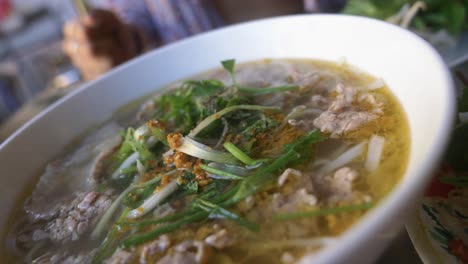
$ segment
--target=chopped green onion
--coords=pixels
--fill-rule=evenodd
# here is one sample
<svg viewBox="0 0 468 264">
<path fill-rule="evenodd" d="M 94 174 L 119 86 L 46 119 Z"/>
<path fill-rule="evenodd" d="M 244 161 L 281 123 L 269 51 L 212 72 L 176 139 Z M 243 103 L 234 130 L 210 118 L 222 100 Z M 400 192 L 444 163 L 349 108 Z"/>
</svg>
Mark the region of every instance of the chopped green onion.
<svg viewBox="0 0 468 264">
<path fill-rule="evenodd" d="M 154 193 L 148 198 L 137 208 L 130 211 L 126 218 L 128 218 L 132 219 L 140 217 L 146 214 L 151 211 L 156 207 L 170 195 L 176 191 L 178 187 L 177 182 L 178 181 L 174 180 L 173 181 L 169 183 L 160 190 Z"/>
<path fill-rule="evenodd" d="M 117 198 L 111 205 L 101 218 L 97 224 L 95 228 L 90 235 L 91 239 L 95 239 L 99 238 L 110 220 L 120 205 L 122 200 L 129 192 L 133 190 L 133 187 L 128 187 L 125 191 L 120 194 Z"/>
<path fill-rule="evenodd" d="M 252 231 L 257 231 L 259 230 L 259 226 L 255 223 L 253 223 L 224 208 L 220 206 L 202 199 L 198 199 L 195 201 L 195 205 L 201 209 L 207 211 L 205 212 L 209 213 L 209 218 L 216 218 L 227 219 L 232 221 L 242 226 L 247 228 Z"/>
<path fill-rule="evenodd" d="M 118 208 L 120 206 L 121 202 L 126 195 L 132 191 L 138 188 L 144 187 L 154 183 L 161 180 L 161 176 L 159 176 L 155 177 L 155 178 L 138 185 L 131 185 L 124 190 L 111 205 L 104 214 L 99 221 L 90 236 L 91 236 L 92 239 L 96 239 L 100 237 L 100 236 L 111 219 L 115 212 Z M 172 171 L 170 172 L 165 174 L 165 175 L 169 175 L 175 172 L 176 171 Z"/>
<path fill-rule="evenodd" d="M 231 205 L 225 201 L 228 199 L 232 197 L 238 190 L 240 186 L 240 184 L 236 184 L 236 185 L 227 191 L 218 196 L 212 200 L 215 203 L 221 203 L 224 205 L 222 206 L 226 206 Z"/>
<path fill-rule="evenodd" d="M 209 173 L 216 174 L 214 175 L 220 176 L 219 179 L 235 180 L 239 180 L 243 179 L 243 177 L 236 175 L 232 173 L 220 170 L 203 164 L 201 164 L 200 167 L 204 170 Z"/>
<path fill-rule="evenodd" d="M 296 219 L 312 217 L 344 213 L 362 210 L 366 210 L 372 208 L 374 204 L 372 203 L 364 203 L 360 204 L 329 208 L 323 208 L 312 211 L 299 212 L 295 213 L 282 214 L 278 214 L 272 217 L 275 220 L 292 220 Z"/>
<path fill-rule="evenodd" d="M 315 130 L 310 132 L 305 136 L 297 140 L 293 143 L 284 146 L 283 154 L 276 158 L 271 160 L 268 164 L 263 165 L 255 171 L 255 173 L 248 177 L 245 177 L 241 183 L 239 189 L 234 196 L 230 198 L 229 203 L 235 203 L 255 193 L 268 184 L 274 181 L 277 176 L 277 172 L 287 167 L 300 162 L 308 157 L 313 153 L 311 147 L 314 144 L 322 140 L 320 132 Z"/>
<path fill-rule="evenodd" d="M 232 155 L 230 153 L 218 151 L 211 148 L 201 143 L 194 140 L 189 137 L 184 137 L 183 140 L 182 145 L 176 149 L 176 150 L 184 153 L 191 156 L 205 160 L 219 162 L 219 163 L 236 164 L 238 163 L 237 159 Z"/>
<path fill-rule="evenodd" d="M 253 165 L 257 163 L 256 161 L 251 158 L 245 153 L 231 142 L 225 142 L 223 145 L 225 149 L 229 151 L 231 154 L 242 162 L 247 165 Z"/>
<path fill-rule="evenodd" d="M 130 247 L 139 245 L 151 240 L 163 234 L 169 233 L 174 231 L 180 229 L 180 227 L 186 224 L 199 221 L 205 219 L 209 215 L 204 211 L 200 211 L 190 215 L 189 215 L 175 222 L 167 224 L 163 226 L 159 227 L 152 231 L 144 233 L 145 234 L 138 235 L 125 239 L 122 244 L 125 249 Z"/>
<path fill-rule="evenodd" d="M 116 244 L 117 240 L 115 236 L 116 236 L 118 232 L 118 228 L 115 224 L 99 248 L 97 253 L 96 254 L 93 258 L 91 263 L 94 264 L 101 263 L 114 252 L 117 245 Z M 124 219 L 130 210 L 129 208 L 124 208 L 124 209 L 119 217 L 117 221 L 118 222 Z"/>
<path fill-rule="evenodd" d="M 267 87 L 263 88 L 245 87 L 238 87 L 239 91 L 252 94 L 263 94 L 279 92 L 294 90 L 299 88 L 299 86 L 295 85 L 283 85 L 285 86 Z"/>
<path fill-rule="evenodd" d="M 122 163 L 116 171 L 112 174 L 111 178 L 116 179 L 122 174 L 123 174 L 122 171 L 127 168 L 134 164 L 139 157 L 139 153 L 138 152 L 134 152 L 134 153 L 127 157 Z"/>
<path fill-rule="evenodd" d="M 245 176 L 251 173 L 252 171 L 252 166 L 245 167 L 240 165 L 236 165 L 226 164 L 214 162 L 211 162 L 207 165 L 209 166 L 216 169 L 232 173 L 233 174 L 241 176 Z M 257 166 L 253 167 L 256 168 L 257 168 Z"/>
</svg>

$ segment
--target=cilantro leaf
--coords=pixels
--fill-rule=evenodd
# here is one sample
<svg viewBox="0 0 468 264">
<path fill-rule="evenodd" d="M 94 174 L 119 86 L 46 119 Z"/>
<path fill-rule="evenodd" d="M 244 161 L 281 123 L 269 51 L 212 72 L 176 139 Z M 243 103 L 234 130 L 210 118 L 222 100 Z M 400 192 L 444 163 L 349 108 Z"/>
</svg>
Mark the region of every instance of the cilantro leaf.
<svg viewBox="0 0 468 264">
<path fill-rule="evenodd" d="M 181 183 L 178 183 L 178 184 L 185 195 L 190 195 L 198 193 L 199 189 L 199 187 L 198 183 L 194 174 L 190 172 L 185 172 L 181 177 Z"/>
<path fill-rule="evenodd" d="M 224 69 L 228 71 L 230 73 L 232 80 L 233 86 L 237 86 L 237 84 L 235 78 L 235 60 L 233 59 L 229 59 L 231 60 L 225 60 L 221 62 L 222 65 Z"/>
</svg>

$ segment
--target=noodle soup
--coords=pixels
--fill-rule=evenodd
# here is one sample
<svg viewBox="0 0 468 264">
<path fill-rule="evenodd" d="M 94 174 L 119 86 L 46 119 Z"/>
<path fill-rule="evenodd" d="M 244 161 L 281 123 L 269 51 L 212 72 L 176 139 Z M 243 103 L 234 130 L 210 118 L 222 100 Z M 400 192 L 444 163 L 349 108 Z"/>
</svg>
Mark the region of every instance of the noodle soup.
<svg viewBox="0 0 468 264">
<path fill-rule="evenodd" d="M 47 166 L 26 200 L 21 202 L 21 210 L 13 216 L 17 220 L 7 239 L 11 262 L 58 263 L 294 263 L 335 242 L 338 236 L 357 221 L 396 185 L 406 169 L 410 142 L 407 120 L 398 102 L 385 85 L 384 81 L 359 71 L 350 65 L 310 60 L 266 60 L 238 65 L 232 60 L 222 62 L 223 67 L 171 85 L 165 92 L 152 97 L 142 104 L 131 118 L 111 120 L 82 139 L 75 149 Z"/>
</svg>

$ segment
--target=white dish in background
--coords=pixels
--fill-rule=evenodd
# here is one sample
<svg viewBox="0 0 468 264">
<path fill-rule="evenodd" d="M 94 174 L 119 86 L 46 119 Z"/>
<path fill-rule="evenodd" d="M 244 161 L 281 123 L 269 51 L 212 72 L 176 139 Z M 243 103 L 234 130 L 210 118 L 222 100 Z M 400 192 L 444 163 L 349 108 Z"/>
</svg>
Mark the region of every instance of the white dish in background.
<svg viewBox="0 0 468 264">
<path fill-rule="evenodd" d="M 432 176 L 432 180 L 415 210 L 409 219 L 406 224 L 406 229 L 417 252 L 422 260 L 425 264 L 454 263 L 465 263 L 467 260 L 468 236 L 467 210 L 467 202 L 468 198 L 467 187 L 455 186 L 448 184 L 440 179 L 443 177 L 466 176 L 466 172 L 452 168 L 449 162 L 445 161 Z M 466 77 L 468 76 L 468 61 L 455 68 L 452 71 L 457 72 Z M 450 143 L 452 147 L 456 146 L 466 139 L 463 136 L 467 133 L 461 133 L 462 136 Z M 464 85 L 460 79 L 457 79 L 457 90 L 461 96 Z M 453 130 L 457 129 L 465 131 L 461 125 L 457 125 Z M 468 46 L 468 33 L 466 34 L 466 43 Z"/>
<path fill-rule="evenodd" d="M 315 263 L 366 263 L 374 260 L 401 227 L 430 179 L 430 173 L 438 163 L 448 139 L 455 105 L 451 76 L 440 56 L 424 41 L 410 32 L 384 22 L 365 18 L 334 15 L 302 15 L 269 19 L 237 25 L 199 35 L 154 51 L 121 66 L 95 81 L 85 85 L 51 106 L 21 128 L 0 146 L 0 174 L 4 179 L 0 189 L 0 226 L 4 227 L 9 213 L 19 193 L 44 165 L 62 152 L 65 147 L 89 128 L 106 120 L 121 106 L 171 82 L 218 66 L 220 60 L 234 58 L 241 62 L 265 58 L 306 58 L 336 61 L 344 57 L 351 64 L 375 76 L 382 77 L 403 105 L 408 117 L 412 142 L 409 165 L 403 179 L 386 198 L 357 224 L 342 235 L 338 243 L 323 250 L 313 258 Z"/>
</svg>

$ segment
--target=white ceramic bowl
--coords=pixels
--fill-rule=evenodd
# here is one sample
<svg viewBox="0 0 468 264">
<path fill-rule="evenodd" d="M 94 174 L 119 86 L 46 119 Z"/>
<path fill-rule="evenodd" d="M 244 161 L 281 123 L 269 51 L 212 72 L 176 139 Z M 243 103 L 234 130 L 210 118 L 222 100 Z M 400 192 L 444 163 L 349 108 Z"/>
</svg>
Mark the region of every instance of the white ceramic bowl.
<svg viewBox="0 0 468 264">
<path fill-rule="evenodd" d="M 64 147 L 89 128 L 106 120 L 121 106 L 168 83 L 218 66 L 222 59 L 235 58 L 240 62 L 266 58 L 310 58 L 336 61 L 344 57 L 350 63 L 375 76 L 382 77 L 403 105 L 408 117 L 411 133 L 411 149 L 409 165 L 403 179 L 387 197 L 358 223 L 344 234 L 336 245 L 327 248 L 314 258 L 314 263 L 365 263 L 373 260 L 401 227 L 413 205 L 415 200 L 422 192 L 430 177 L 430 173 L 438 163 L 449 136 L 455 104 L 451 76 L 438 54 L 424 41 L 410 32 L 389 24 L 375 20 L 348 16 L 326 15 L 301 15 L 262 20 L 229 27 L 193 37 L 154 51 L 121 66 L 98 80 L 85 85 L 53 105 L 29 122 L 3 143 L 0 148 L 0 173 L 2 180 L 0 187 L 0 226 L 4 226 L 9 213 L 20 191 L 46 164 L 63 151 Z"/>
</svg>

